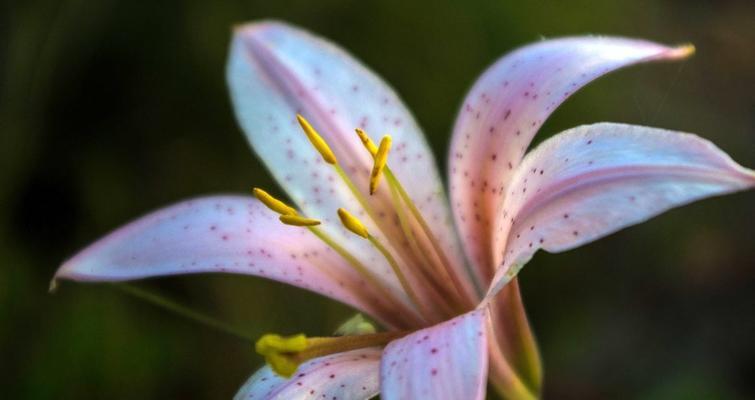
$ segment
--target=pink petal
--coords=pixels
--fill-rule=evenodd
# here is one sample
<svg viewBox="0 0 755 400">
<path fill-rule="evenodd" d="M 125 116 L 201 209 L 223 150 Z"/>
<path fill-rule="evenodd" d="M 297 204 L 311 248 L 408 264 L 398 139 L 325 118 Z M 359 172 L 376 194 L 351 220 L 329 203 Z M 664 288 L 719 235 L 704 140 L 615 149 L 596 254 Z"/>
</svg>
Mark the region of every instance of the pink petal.
<svg viewBox="0 0 755 400">
<path fill-rule="evenodd" d="M 694 135 L 651 128 L 619 124 L 601 123 L 576 128 L 562 133 L 546 141 L 528 155 L 512 177 L 501 215 L 507 215 L 501 229 L 499 242 L 504 244 L 496 252 L 500 266 L 489 294 L 495 294 L 539 248 L 552 252 L 559 252 L 579 246 L 631 225 L 644 221 L 668 209 L 700 199 L 755 187 L 755 173 L 738 165 L 711 143 Z"/>
<path fill-rule="evenodd" d="M 290 380 L 276 375 L 267 365 L 250 377 L 235 396 L 234 400 L 269 400 L 278 399 L 282 400 L 315 399 L 367 400 L 377 395 L 379 391 L 379 371 L 380 349 L 376 348 L 370 348 L 341 353 L 312 360 L 301 365 L 295 375 Z"/>
<path fill-rule="evenodd" d="M 400 228 L 394 223 L 396 214 L 390 203 L 389 191 L 384 187 L 374 196 L 368 196 L 369 175 L 373 161 L 354 132 L 354 128 L 362 127 L 378 141 L 379 135 L 391 134 L 394 141 L 388 162 L 447 249 L 460 263 L 461 250 L 451 226 L 451 219 L 434 158 L 416 122 L 392 88 L 351 56 L 331 43 L 295 27 L 278 22 L 267 22 L 246 24 L 236 29 L 227 68 L 227 76 L 237 118 L 252 146 L 276 179 L 306 215 L 326 221 L 322 226 L 357 254 L 364 254 L 380 273 L 388 275 L 388 266 L 368 243 L 343 230 L 335 217 L 337 208 L 343 207 L 354 212 L 362 209 L 328 164 L 324 163 L 303 134 L 295 119 L 295 114 L 300 113 L 309 120 L 331 146 L 341 164 L 374 207 L 378 225 L 390 237 L 400 237 Z M 369 221 L 365 221 L 373 235 L 382 236 Z"/>
<path fill-rule="evenodd" d="M 487 350 L 487 339 L 485 326 L 487 315 L 484 310 L 475 310 L 446 322 L 424 329 L 392 342 L 385 348 L 381 365 L 381 396 L 385 399 L 429 399 L 444 400 L 467 399 L 472 400 L 485 398 L 488 361 Z"/>
<path fill-rule="evenodd" d="M 64 263 L 57 272 L 55 278 L 83 281 L 115 281 L 181 274 L 212 272 L 238 273 L 259 276 L 287 283 L 319 293 L 351 305 L 383 320 L 396 321 L 385 310 L 385 305 L 340 256 L 305 229 L 281 224 L 276 215 L 254 199 L 237 196 L 215 196 L 186 201 L 149 214 L 109 234 Z"/>
<path fill-rule="evenodd" d="M 646 41 L 600 37 L 575 37 L 544 41 L 524 47 L 500 59 L 481 76 L 468 95 L 457 118 L 449 155 L 450 188 L 455 218 L 468 254 L 475 263 L 482 278 L 489 279 L 492 275 L 494 266 L 490 252 L 495 210 L 500 203 L 511 175 L 518 165 L 537 130 L 556 107 L 578 89 L 603 74 L 628 65 L 645 61 L 680 58 L 688 54 L 687 48 L 670 48 Z"/>
</svg>

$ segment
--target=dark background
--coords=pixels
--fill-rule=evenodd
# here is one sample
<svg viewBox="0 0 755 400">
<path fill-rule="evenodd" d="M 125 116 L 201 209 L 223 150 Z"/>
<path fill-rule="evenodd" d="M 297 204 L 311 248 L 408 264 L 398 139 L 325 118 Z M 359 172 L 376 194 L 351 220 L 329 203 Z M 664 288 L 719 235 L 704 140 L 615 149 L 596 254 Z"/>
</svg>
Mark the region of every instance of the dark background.
<svg viewBox="0 0 755 400">
<path fill-rule="evenodd" d="M 613 74 L 582 91 L 553 114 L 538 139 L 572 126 L 599 121 L 627 122 L 693 132 L 712 140 L 745 166 L 755 167 L 755 47 L 755 4 L 751 1 L 424 1 L 204 1 L 34 0 L 0 5 L 0 396 L 8 398 L 228 398 L 261 363 L 250 344 L 186 320 L 103 285 L 64 283 L 56 295 L 47 294 L 48 281 L 61 261 L 102 234 L 147 211 L 187 197 L 217 192 L 245 192 L 253 185 L 276 188 L 235 125 L 224 81 L 224 64 L 232 24 L 271 16 L 299 24 L 341 44 L 388 80 L 411 107 L 443 164 L 455 113 L 469 85 L 488 64 L 516 46 L 542 38 L 583 32 L 635 36 L 667 43 L 694 42 L 698 55 L 682 63 L 640 66 Z M 755 191 L 690 205 L 580 249 L 557 255 L 538 254 L 519 277 L 544 360 L 547 398 L 613 398 L 755 398 L 755 232 Z M 327 334 L 352 311 L 316 295 L 256 278 L 212 275 L 162 279 L 141 284 L 257 335 L 268 332 Z"/>
</svg>

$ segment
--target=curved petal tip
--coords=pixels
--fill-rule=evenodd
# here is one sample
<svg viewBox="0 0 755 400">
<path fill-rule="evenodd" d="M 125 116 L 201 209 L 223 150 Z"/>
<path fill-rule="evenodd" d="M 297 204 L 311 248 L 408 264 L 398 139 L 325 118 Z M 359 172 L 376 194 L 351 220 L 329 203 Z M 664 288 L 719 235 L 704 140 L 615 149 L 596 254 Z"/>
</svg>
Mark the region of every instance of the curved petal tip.
<svg viewBox="0 0 755 400">
<path fill-rule="evenodd" d="M 239 23 L 232 25 L 232 33 L 237 34 L 250 33 L 258 30 L 262 30 L 269 27 L 280 26 L 286 25 L 282 22 L 277 20 L 261 20 L 257 21 Z"/>
<path fill-rule="evenodd" d="M 666 55 L 672 59 L 682 59 L 690 57 L 696 53 L 696 47 L 691 43 L 687 43 L 671 48 Z"/>
</svg>

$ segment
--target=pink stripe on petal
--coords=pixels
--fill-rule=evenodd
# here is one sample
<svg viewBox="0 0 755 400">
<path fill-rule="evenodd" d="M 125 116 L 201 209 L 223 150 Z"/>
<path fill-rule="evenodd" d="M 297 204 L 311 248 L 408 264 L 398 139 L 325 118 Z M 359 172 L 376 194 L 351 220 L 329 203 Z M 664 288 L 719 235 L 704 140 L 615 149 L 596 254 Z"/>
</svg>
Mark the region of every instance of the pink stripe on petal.
<svg viewBox="0 0 755 400">
<path fill-rule="evenodd" d="M 682 58 L 689 53 L 689 48 L 670 48 L 646 41 L 605 37 L 572 37 L 545 41 L 524 47 L 500 59 L 482 75 L 466 97 L 456 122 L 449 155 L 450 189 L 454 215 L 469 256 L 474 261 L 480 275 L 487 280 L 492 276 L 494 264 L 491 258 L 492 233 L 495 229 L 495 212 L 502 201 L 512 174 L 521 161 L 535 133 L 554 109 L 578 89 L 600 76 L 624 66 L 645 61 Z"/>
<path fill-rule="evenodd" d="M 376 348 L 370 348 L 341 353 L 312 360 L 301 365 L 293 377 L 289 379 L 283 378 L 277 375 L 267 366 L 263 367 L 250 377 L 235 396 L 233 400 L 291 400 L 308 399 L 367 400 L 377 395 L 379 391 L 379 373 L 380 349 Z"/>
<path fill-rule="evenodd" d="M 501 215 L 508 215 L 501 225 L 496 255 L 499 268 L 488 296 L 495 294 L 540 248 L 550 252 L 564 251 L 595 240 L 623 228 L 646 220 L 671 208 L 704 198 L 755 187 L 755 173 L 740 166 L 710 142 L 694 135 L 646 127 L 607 123 L 577 127 L 561 133 L 546 141 L 528 155 L 512 177 Z"/>
<path fill-rule="evenodd" d="M 109 234 L 64 263 L 57 272 L 55 278 L 82 281 L 118 281 L 170 275 L 211 272 L 248 274 L 276 280 L 316 292 L 348 304 L 386 321 L 396 321 L 389 313 L 377 311 L 386 307 L 381 298 L 370 291 L 368 286 L 341 257 L 304 228 L 282 225 L 276 215 L 254 199 L 240 196 L 215 196 L 195 199 L 176 204 L 147 215 Z"/>
<path fill-rule="evenodd" d="M 323 162 L 301 131 L 295 119 L 295 113 L 301 113 L 320 132 L 333 150 L 339 162 L 374 208 L 378 226 L 391 238 L 401 236 L 400 227 L 393 223 L 396 217 L 386 185 L 373 196 L 368 195 L 369 174 L 372 167 L 372 158 L 364 148 L 353 129 L 362 127 L 378 142 L 381 135 L 390 134 L 394 140 L 388 163 L 425 216 L 444 246 L 461 265 L 461 249 L 451 225 L 451 218 L 434 158 L 415 120 L 394 91 L 370 70 L 334 44 L 295 27 L 278 22 L 260 22 L 241 26 L 235 32 L 227 68 L 227 77 L 237 118 L 252 146 L 287 193 L 307 215 L 336 223 L 322 226 L 357 254 L 365 254 L 365 260 L 382 275 L 391 276 L 388 266 L 368 243 L 343 230 L 335 218 L 335 211 L 340 207 L 355 211 L 362 209 L 331 167 Z M 365 218 L 368 229 L 378 237 L 384 236 Z"/>
<path fill-rule="evenodd" d="M 392 342 L 385 348 L 381 365 L 381 397 L 387 400 L 402 399 L 427 399 L 444 400 L 467 399 L 472 400 L 485 398 L 488 361 L 487 348 L 486 323 L 487 315 L 485 310 L 475 310 L 446 322 L 424 329 Z"/>
</svg>

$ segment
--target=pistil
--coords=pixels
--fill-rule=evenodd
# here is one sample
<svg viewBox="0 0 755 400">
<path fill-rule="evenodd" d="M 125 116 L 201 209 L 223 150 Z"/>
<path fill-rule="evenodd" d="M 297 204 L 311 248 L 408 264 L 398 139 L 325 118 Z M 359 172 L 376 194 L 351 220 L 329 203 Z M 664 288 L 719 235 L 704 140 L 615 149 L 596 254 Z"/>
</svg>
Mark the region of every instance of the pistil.
<svg viewBox="0 0 755 400">
<path fill-rule="evenodd" d="M 299 365 L 311 359 L 348 351 L 371 347 L 383 346 L 394 340 L 407 335 L 409 331 L 385 332 L 372 334 L 332 337 L 315 337 L 309 338 L 302 334 L 285 337 L 275 334 L 265 334 L 256 342 L 255 347 L 256 352 L 265 357 L 266 361 L 277 374 L 287 378 L 292 376 L 296 371 Z"/>
</svg>

